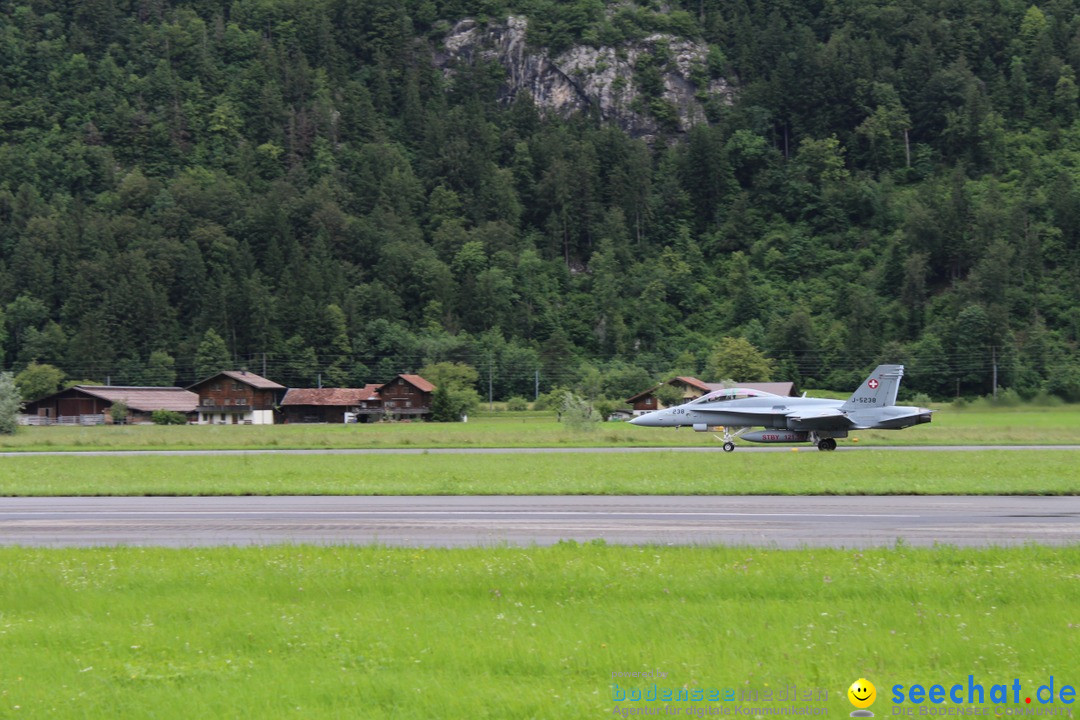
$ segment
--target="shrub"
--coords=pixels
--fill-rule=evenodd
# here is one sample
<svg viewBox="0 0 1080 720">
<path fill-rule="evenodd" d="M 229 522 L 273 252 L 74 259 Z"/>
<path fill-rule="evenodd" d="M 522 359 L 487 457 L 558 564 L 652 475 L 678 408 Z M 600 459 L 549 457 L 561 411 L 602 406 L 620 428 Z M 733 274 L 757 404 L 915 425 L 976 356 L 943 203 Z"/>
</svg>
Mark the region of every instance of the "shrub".
<svg viewBox="0 0 1080 720">
<path fill-rule="evenodd" d="M 1045 391 L 1040 391 L 1032 398 L 1031 403 L 1036 406 L 1043 407 L 1057 407 L 1063 405 L 1064 401 L 1060 397 L 1050 394 Z"/>
<path fill-rule="evenodd" d="M 14 377 L 11 372 L 2 372 L 0 376 L 0 434 L 14 434 L 17 428 L 18 418 L 22 405 L 19 391 L 15 384 Z"/>
<path fill-rule="evenodd" d="M 631 407 L 622 401 L 608 398 L 599 398 L 593 401 L 593 406 L 597 417 L 600 422 L 607 421 L 616 410 L 627 410 Z"/>
<path fill-rule="evenodd" d="M 601 419 L 592 406 L 587 400 L 567 390 L 563 397 L 561 407 L 561 420 L 571 430 L 582 432 L 588 432 L 594 430 Z"/>
<path fill-rule="evenodd" d="M 561 407 L 567 390 L 561 387 L 557 387 L 547 393 L 541 394 L 533 404 L 533 410 L 552 410 L 561 411 Z"/>
<path fill-rule="evenodd" d="M 1022 399 L 1016 390 L 1009 388 L 999 390 L 997 399 L 992 401 L 993 405 L 1001 407 L 1016 407 L 1022 404 Z"/>
<path fill-rule="evenodd" d="M 111 405 L 108 412 L 114 424 L 126 424 L 129 410 L 127 403 L 123 400 L 118 400 Z"/>
<path fill-rule="evenodd" d="M 528 402 L 526 398 L 520 396 L 516 396 L 509 399 L 506 404 L 508 411 L 523 411 L 528 410 Z"/>
<path fill-rule="evenodd" d="M 154 424 L 159 425 L 181 425 L 186 424 L 187 420 L 184 414 L 179 412 L 166 410 L 156 410 L 151 413 L 151 419 Z"/>
<path fill-rule="evenodd" d="M 933 401 L 929 395 L 919 392 L 921 393 L 915 393 L 911 398 L 909 402 L 912 405 L 923 407 L 928 407 Z"/>
</svg>

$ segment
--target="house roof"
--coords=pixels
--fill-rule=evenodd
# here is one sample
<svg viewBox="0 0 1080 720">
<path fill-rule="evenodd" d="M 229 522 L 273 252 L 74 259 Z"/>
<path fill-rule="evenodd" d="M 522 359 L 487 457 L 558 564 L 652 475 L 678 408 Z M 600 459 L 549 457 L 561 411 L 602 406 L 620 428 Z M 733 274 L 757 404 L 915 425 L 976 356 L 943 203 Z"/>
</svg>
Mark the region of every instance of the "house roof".
<svg viewBox="0 0 1080 720">
<path fill-rule="evenodd" d="M 680 376 L 674 379 L 685 384 L 703 391 L 709 391 L 709 384 L 702 381 L 696 378 L 687 376 Z"/>
<path fill-rule="evenodd" d="M 708 383 L 708 391 L 730 388 L 744 388 L 762 391 L 782 396 L 792 396 L 794 393 L 794 382 L 775 382 L 741 383 L 732 382 L 728 383 Z"/>
<path fill-rule="evenodd" d="M 362 396 L 365 401 L 376 401 L 380 400 L 378 393 L 378 391 L 382 386 L 382 384 L 367 384 L 362 390 L 363 394 Z"/>
<path fill-rule="evenodd" d="M 433 392 L 436 388 L 434 385 L 419 375 L 405 374 L 400 374 L 399 376 L 423 392 Z"/>
<path fill-rule="evenodd" d="M 656 385 L 646 390 L 636 394 L 626 399 L 626 403 L 632 403 L 640 398 L 653 394 L 659 389 L 660 385 Z"/>
<path fill-rule="evenodd" d="M 627 399 L 626 402 L 632 403 L 638 399 L 655 393 L 663 384 L 670 384 L 679 383 L 696 388 L 704 393 L 709 391 L 709 385 L 696 378 L 687 376 L 680 376 L 659 385 L 656 385 Z"/>
<path fill-rule="evenodd" d="M 380 386 L 374 385 L 369 385 L 364 388 L 327 388 L 289 389 L 281 402 L 281 406 L 352 406 L 373 399 L 374 390 Z"/>
<path fill-rule="evenodd" d="M 198 395 L 187 390 L 177 387 L 113 386 L 99 386 L 77 385 L 73 389 L 112 403 L 123 401 L 131 411 L 150 412 L 154 410 L 167 410 L 187 413 L 196 411 L 199 401 Z"/>
<path fill-rule="evenodd" d="M 282 390 L 287 388 L 282 385 L 250 372 L 244 371 L 223 371 L 218 373 L 193 384 L 188 388 L 193 388 L 204 384 L 221 376 L 225 376 L 236 381 L 244 383 L 256 389 Z"/>
<path fill-rule="evenodd" d="M 738 387 L 757 390 L 783 396 L 791 396 L 795 394 L 795 387 L 793 382 L 772 382 L 744 383 L 740 382 L 720 383 L 707 383 L 692 377 L 680 376 L 668 382 L 673 383 L 677 381 L 698 389 L 705 393 L 721 389 Z M 627 399 L 626 403 L 632 403 L 638 399 L 655 393 L 661 385 L 657 385 Z"/>
</svg>

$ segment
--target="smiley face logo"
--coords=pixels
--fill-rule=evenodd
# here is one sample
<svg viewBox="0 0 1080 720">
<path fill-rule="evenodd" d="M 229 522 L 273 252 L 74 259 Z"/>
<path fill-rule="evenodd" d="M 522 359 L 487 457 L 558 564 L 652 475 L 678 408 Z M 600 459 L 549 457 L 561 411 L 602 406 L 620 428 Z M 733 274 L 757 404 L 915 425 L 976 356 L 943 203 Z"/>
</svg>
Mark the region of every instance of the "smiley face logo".
<svg viewBox="0 0 1080 720">
<path fill-rule="evenodd" d="M 874 703 L 876 699 L 876 689 L 874 685 L 864 678 L 860 678 L 849 687 L 848 693 L 848 697 L 850 701 L 856 708 L 865 709 Z"/>
</svg>

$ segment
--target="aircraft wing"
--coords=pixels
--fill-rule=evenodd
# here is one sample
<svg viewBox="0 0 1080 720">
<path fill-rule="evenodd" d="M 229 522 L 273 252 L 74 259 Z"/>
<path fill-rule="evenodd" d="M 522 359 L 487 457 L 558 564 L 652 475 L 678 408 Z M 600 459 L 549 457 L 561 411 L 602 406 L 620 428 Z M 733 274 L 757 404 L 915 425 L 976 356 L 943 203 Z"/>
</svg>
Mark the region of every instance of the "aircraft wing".
<svg viewBox="0 0 1080 720">
<path fill-rule="evenodd" d="M 764 420 L 783 416 L 789 411 L 772 409 L 763 407 L 759 408 L 745 408 L 701 407 L 694 410 L 699 414 L 727 418 L 724 422 L 730 425 L 738 424 L 735 419 L 745 421 L 740 424 L 751 425 L 759 424 Z"/>
<path fill-rule="evenodd" d="M 847 415 L 838 408 L 817 406 L 804 408 L 778 407 L 752 407 L 732 408 L 728 407 L 700 408 L 694 409 L 699 417 L 704 416 L 712 418 L 710 424 L 729 426 L 743 426 L 748 427 L 759 426 L 800 430 L 839 430 L 848 429 L 853 426 Z"/>
<path fill-rule="evenodd" d="M 719 426 L 746 427 L 761 426 L 768 428 L 780 428 L 806 431 L 847 430 L 856 427 L 856 423 L 837 405 L 822 405 L 818 403 L 808 406 L 791 405 L 787 403 L 751 406 L 732 406 L 732 404 L 718 403 L 712 406 L 700 406 L 693 408 L 693 413 L 699 418 L 709 418 L 708 424 Z M 678 407 L 672 411 L 678 413 Z"/>
<path fill-rule="evenodd" d="M 855 424 L 844 411 L 838 408 L 808 408 L 800 410 L 797 409 L 788 413 L 789 427 L 800 430 L 836 430 L 852 428 Z"/>
</svg>

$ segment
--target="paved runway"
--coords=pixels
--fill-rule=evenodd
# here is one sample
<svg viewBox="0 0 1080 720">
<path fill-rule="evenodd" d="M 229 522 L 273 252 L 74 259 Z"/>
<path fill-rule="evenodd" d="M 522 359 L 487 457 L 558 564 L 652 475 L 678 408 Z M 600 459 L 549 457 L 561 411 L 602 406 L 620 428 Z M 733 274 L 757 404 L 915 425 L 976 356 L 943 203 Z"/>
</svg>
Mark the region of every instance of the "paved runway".
<svg viewBox="0 0 1080 720">
<path fill-rule="evenodd" d="M 1009 545 L 1028 543 L 1063 544 L 1080 542 L 1080 497 L 964 497 L 902 496 L 806 497 L 624 496 L 424 497 L 0 498 L 0 544 L 47 546 L 137 545 L 186 546 L 295 543 L 433 546 L 547 545 L 566 539 L 632 544 L 732 544 L 768 547 L 863 547 L 892 545 L 899 540 L 916 547 L 941 543 L 962 546 Z"/>
</svg>

